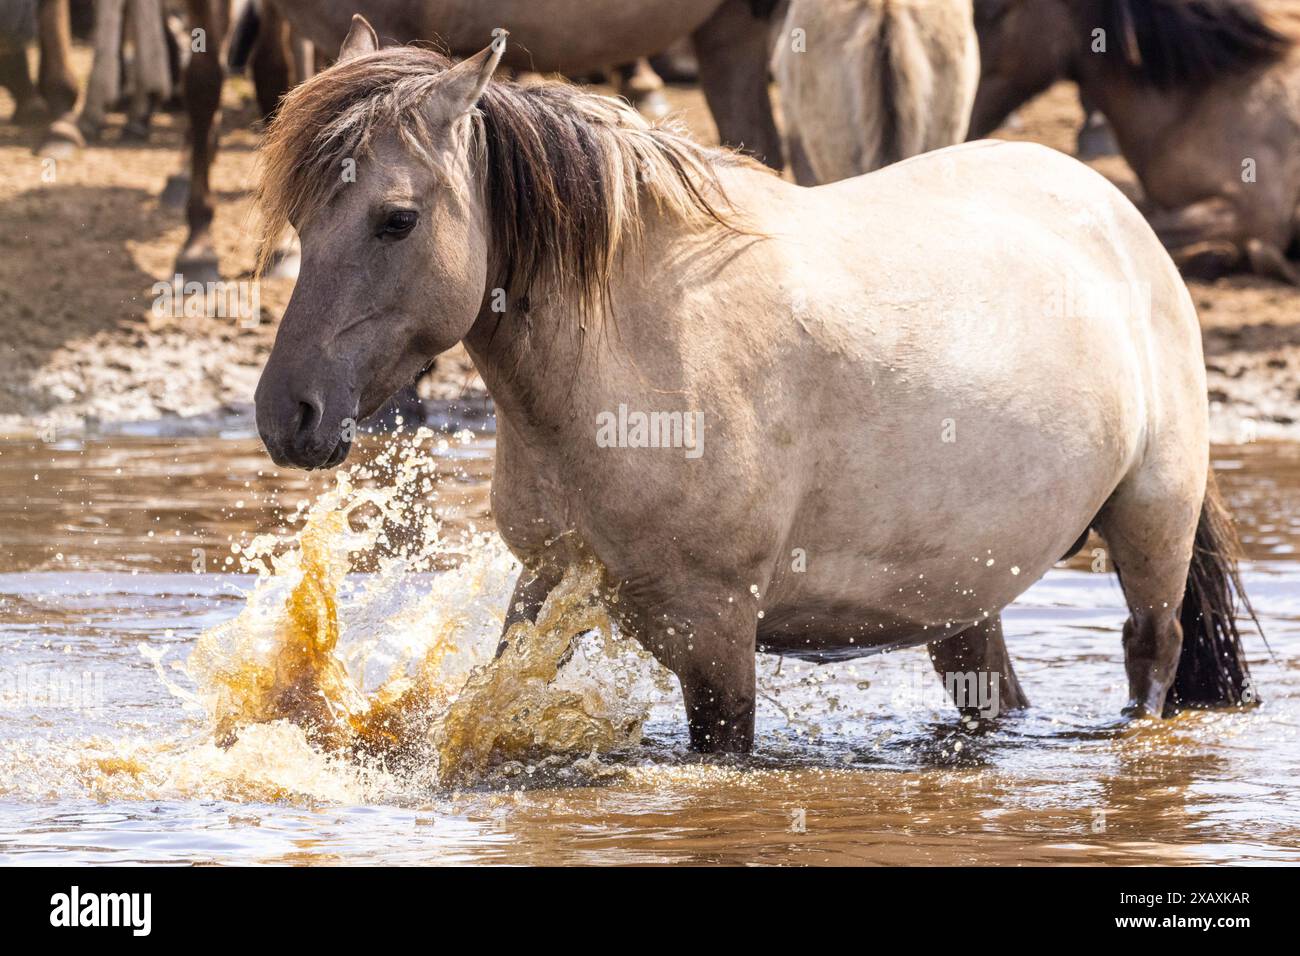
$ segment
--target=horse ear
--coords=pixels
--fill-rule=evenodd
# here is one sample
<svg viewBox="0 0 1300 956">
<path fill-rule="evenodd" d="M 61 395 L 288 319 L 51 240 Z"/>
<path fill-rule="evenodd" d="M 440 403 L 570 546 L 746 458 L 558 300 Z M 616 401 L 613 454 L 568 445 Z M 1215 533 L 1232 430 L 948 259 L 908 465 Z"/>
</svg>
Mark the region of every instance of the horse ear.
<svg viewBox="0 0 1300 956">
<path fill-rule="evenodd" d="M 439 87 L 451 116 L 458 116 L 474 108 L 487 86 L 505 51 L 508 32 L 503 29 L 495 30 L 492 43 L 477 54 L 451 67 L 442 75 Z"/>
<path fill-rule="evenodd" d="M 376 52 L 379 48 L 379 42 L 376 32 L 366 19 L 359 14 L 353 14 L 350 29 L 341 46 L 337 62 L 342 63 L 367 53 Z"/>
</svg>

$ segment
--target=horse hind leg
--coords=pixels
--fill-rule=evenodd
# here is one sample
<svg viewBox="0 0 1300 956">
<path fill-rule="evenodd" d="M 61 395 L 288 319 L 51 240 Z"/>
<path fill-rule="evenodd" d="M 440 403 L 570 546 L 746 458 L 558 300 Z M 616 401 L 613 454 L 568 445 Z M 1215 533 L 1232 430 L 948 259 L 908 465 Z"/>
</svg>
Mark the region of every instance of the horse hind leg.
<svg viewBox="0 0 1300 956">
<path fill-rule="evenodd" d="M 965 721 L 976 722 L 982 718 L 990 719 L 1008 711 L 1026 708 L 1030 704 L 1014 671 L 1004 640 L 1000 613 L 971 626 L 955 635 L 928 645 L 928 652 L 932 663 Z"/>
<path fill-rule="evenodd" d="M 1123 645 L 1130 697 L 1123 711 L 1126 716 L 1169 716 L 1186 707 L 1237 706 L 1252 695 L 1235 619 L 1234 594 L 1241 595 L 1234 554 L 1231 525 L 1213 487 L 1188 474 L 1172 481 L 1140 472 L 1124 480 L 1103 509 L 1097 524 L 1120 580 L 1130 615 L 1123 628 Z"/>
</svg>

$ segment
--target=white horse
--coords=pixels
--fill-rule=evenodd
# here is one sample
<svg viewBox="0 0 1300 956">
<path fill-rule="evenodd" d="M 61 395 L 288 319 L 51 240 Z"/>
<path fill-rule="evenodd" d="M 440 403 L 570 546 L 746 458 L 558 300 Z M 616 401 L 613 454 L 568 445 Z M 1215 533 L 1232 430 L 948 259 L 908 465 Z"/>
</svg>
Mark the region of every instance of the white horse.
<svg viewBox="0 0 1300 956">
<path fill-rule="evenodd" d="M 783 29 L 777 41 L 773 61 L 784 117 L 787 149 L 797 182 L 808 186 L 856 176 L 929 150 L 960 143 L 965 139 L 979 80 L 979 46 L 973 18 L 972 0 L 791 0 Z"/>
<path fill-rule="evenodd" d="M 998 675 L 1004 710 L 1024 703 L 1003 646 L 999 613 L 1095 527 L 1105 539 L 1130 609 L 1123 640 L 1132 714 L 1161 714 L 1183 706 L 1236 705 L 1251 698 L 1234 617 L 1231 530 L 1208 478 L 1207 402 L 1199 326 L 1192 302 L 1168 255 L 1135 208 L 1100 175 L 1047 147 L 983 142 L 945 149 L 833 186 L 805 190 L 737 155 L 649 125 L 625 105 L 566 86 L 489 83 L 501 44 L 455 66 L 430 50 L 379 49 L 362 20 L 344 43 L 342 62 L 289 93 L 267 136 L 261 196 L 272 234 L 291 223 L 301 235 L 302 270 L 256 393 L 258 428 L 275 462 L 307 468 L 336 466 L 348 453 L 351 422 L 374 411 L 442 351 L 463 340 L 498 407 L 493 509 L 500 533 L 524 564 L 508 621 L 530 617 L 567 566 L 593 557 L 603 563 L 621 623 L 681 679 L 693 747 L 742 751 L 752 746 L 756 648 L 822 659 L 927 643 L 941 672 Z"/>
</svg>

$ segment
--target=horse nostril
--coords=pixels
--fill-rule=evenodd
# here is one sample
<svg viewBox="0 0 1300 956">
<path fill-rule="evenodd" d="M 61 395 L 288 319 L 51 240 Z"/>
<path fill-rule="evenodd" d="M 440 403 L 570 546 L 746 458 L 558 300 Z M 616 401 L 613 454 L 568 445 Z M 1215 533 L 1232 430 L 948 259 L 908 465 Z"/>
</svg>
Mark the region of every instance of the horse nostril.
<svg viewBox="0 0 1300 956">
<path fill-rule="evenodd" d="M 300 436 L 310 434 L 319 422 L 321 418 L 321 412 L 317 403 L 299 402 L 299 410 L 296 434 Z"/>
</svg>

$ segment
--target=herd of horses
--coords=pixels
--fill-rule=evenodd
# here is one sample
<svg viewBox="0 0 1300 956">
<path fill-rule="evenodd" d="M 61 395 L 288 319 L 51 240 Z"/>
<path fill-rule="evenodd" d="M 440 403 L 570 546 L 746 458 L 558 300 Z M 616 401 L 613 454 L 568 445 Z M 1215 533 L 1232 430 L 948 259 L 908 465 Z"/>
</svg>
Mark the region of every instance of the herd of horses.
<svg viewBox="0 0 1300 956">
<path fill-rule="evenodd" d="M 257 429 L 278 465 L 333 468 L 349 455 L 352 423 L 374 412 L 447 349 L 464 342 L 498 410 L 492 516 L 521 565 L 500 653 L 511 654 L 566 569 L 593 559 L 603 566 L 620 624 L 679 678 L 695 749 L 745 752 L 753 743 L 756 650 L 827 660 L 925 644 L 940 674 L 993 674 L 1006 711 L 1027 704 L 1002 633 L 1001 610 L 1096 531 L 1129 605 L 1122 638 L 1131 718 L 1256 702 L 1235 615 L 1242 594 L 1231 526 L 1210 472 L 1205 374 L 1197 312 L 1178 269 L 1251 269 L 1291 280 L 1300 186 L 1300 30 L 1286 5 L 1238 0 L 259 0 L 257 44 L 305 38 L 331 65 L 276 95 L 262 151 L 263 254 L 290 231 L 301 245 L 298 277 L 256 392 Z M 503 83 L 498 66 L 574 74 L 649 57 L 689 35 L 724 147 L 706 147 L 612 99 L 567 83 Z M 976 141 L 1028 98 L 1064 76 L 1106 120 L 1147 193 L 1146 216 L 1102 176 L 1064 154 L 1036 145 Z M 209 182 L 229 11 L 224 0 L 189 0 L 190 24 L 207 31 L 207 53 L 189 55 L 182 86 L 192 125 L 191 232 L 181 262 L 211 260 Z M 624 406 L 653 415 L 700 414 L 708 453 L 596 443 L 592 423 Z M 785 115 L 779 136 L 768 88 L 773 74 Z M 437 40 L 449 55 L 380 41 Z M 1075 307 L 1051 309 L 1067 289 L 1087 290 Z"/>
<path fill-rule="evenodd" d="M 429 41 L 453 57 L 468 56 L 493 29 L 507 24 L 514 38 L 504 63 L 516 69 L 581 76 L 622 64 L 624 77 L 645 76 L 645 58 L 687 41 L 694 47 L 699 82 L 724 143 L 741 148 L 776 169 L 789 163 L 796 182 L 809 185 L 858 175 L 924 151 L 989 134 L 1022 104 L 1061 78 L 1074 79 L 1089 110 L 1109 122 L 1122 153 L 1142 184 L 1149 220 L 1186 274 L 1211 276 L 1242 269 L 1296 283 L 1300 277 L 1288 254 L 1300 251 L 1300 5 L 1288 0 L 525 0 L 239 0 L 186 0 L 182 30 L 169 29 L 167 0 L 95 0 L 95 68 L 81 98 L 70 65 L 69 0 L 0 0 L 0 78 L 17 100 L 16 121 L 50 120 L 40 147 L 47 155 L 67 157 L 97 132 L 127 73 L 131 115 L 123 135 L 147 136 L 150 113 L 178 89 L 189 119 L 188 233 L 176 269 L 203 282 L 219 277 L 210 231 L 214 210 L 209 174 L 217 151 L 224 50 L 236 65 L 250 64 L 262 113 L 270 116 L 287 90 L 336 57 L 355 13 L 363 14 L 385 42 Z M 41 60 L 36 84 L 29 79 L 20 41 L 24 8 L 32 9 Z M 768 82 L 774 77 L 784 117 L 784 136 L 774 122 Z M 123 68 L 123 45 L 135 53 Z"/>
</svg>

